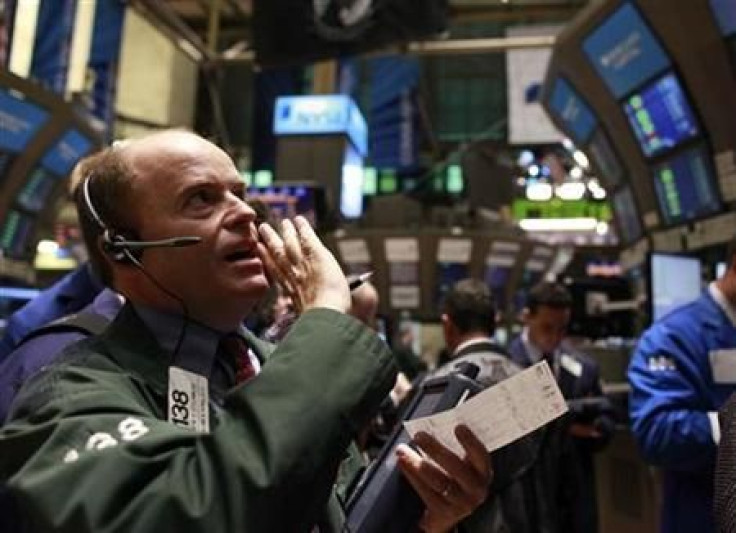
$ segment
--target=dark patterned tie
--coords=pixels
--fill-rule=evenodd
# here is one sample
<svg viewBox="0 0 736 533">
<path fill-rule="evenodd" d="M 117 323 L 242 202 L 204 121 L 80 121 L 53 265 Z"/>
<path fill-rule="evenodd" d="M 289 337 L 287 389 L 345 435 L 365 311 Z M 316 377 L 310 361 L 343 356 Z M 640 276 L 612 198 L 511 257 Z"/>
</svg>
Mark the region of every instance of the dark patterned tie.
<svg viewBox="0 0 736 533">
<path fill-rule="evenodd" d="M 256 370 L 249 355 L 250 350 L 245 340 L 237 334 L 230 334 L 220 339 L 220 349 L 235 362 L 236 374 L 236 385 L 249 380 L 256 375 Z"/>
</svg>

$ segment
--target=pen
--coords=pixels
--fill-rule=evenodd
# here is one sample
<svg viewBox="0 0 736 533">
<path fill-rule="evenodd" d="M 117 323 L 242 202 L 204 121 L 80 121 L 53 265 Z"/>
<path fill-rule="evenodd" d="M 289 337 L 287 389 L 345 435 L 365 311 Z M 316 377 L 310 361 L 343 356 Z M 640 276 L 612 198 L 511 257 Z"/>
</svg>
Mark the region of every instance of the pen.
<svg viewBox="0 0 736 533">
<path fill-rule="evenodd" d="M 370 271 L 356 276 L 352 275 L 347 278 L 348 282 L 349 290 L 352 291 L 358 288 L 366 282 L 372 277 L 373 273 L 374 272 Z"/>
</svg>

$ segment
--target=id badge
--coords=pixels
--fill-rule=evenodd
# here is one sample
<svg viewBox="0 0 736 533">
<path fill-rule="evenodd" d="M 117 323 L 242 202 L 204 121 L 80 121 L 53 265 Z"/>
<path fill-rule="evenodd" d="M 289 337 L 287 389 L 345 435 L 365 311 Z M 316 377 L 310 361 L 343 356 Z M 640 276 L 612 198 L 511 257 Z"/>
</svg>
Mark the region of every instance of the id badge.
<svg viewBox="0 0 736 533">
<path fill-rule="evenodd" d="M 172 366 L 169 370 L 168 401 L 167 420 L 175 425 L 201 433 L 209 433 L 209 403 L 208 380 L 203 376 Z"/>
<path fill-rule="evenodd" d="M 714 381 L 717 384 L 732 384 L 736 383 L 736 349 L 725 349 L 723 350 L 714 350 L 709 353 L 710 364 Z"/>
</svg>

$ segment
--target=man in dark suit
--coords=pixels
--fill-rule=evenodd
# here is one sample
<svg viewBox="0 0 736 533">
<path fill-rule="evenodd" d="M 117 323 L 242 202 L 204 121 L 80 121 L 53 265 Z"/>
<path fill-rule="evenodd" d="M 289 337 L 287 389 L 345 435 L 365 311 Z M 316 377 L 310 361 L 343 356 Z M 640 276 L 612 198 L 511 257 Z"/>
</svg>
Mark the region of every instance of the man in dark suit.
<svg viewBox="0 0 736 533">
<path fill-rule="evenodd" d="M 74 345 L 23 385 L 11 408 L 8 425 L 0 430 L 0 483 L 24 527 L 23 531 L 272 531 L 342 531 L 341 509 L 333 491 L 336 472 L 355 433 L 373 413 L 393 384 L 396 373 L 389 350 L 375 333 L 346 314 L 350 304 L 349 286 L 333 255 L 324 247 L 304 218 L 283 222 L 281 237 L 268 225 L 255 226 L 256 214 L 244 199 L 245 186 L 228 154 L 189 131 L 169 130 L 107 150 L 91 161 L 76 196 L 86 243 L 106 283 L 126 297 L 126 304 L 105 332 Z M 397 463 L 427 506 L 421 525 L 427 531 L 446 531 L 483 501 L 491 474 L 485 448 L 467 427 L 455 431 L 466 453 L 460 458 L 426 433 L 415 438 L 427 457 L 406 446 L 397 451 Z M 266 269 L 281 282 L 301 315 L 279 346 L 266 345 L 241 327 L 269 286 Z"/>
<path fill-rule="evenodd" d="M 561 284 L 544 282 L 532 288 L 529 292 L 524 313 L 525 328 L 510 344 L 509 349 L 513 361 L 524 368 L 543 360 L 547 361 L 554 373 L 563 395 L 568 401 L 571 413 L 568 418 L 569 426 L 568 431 L 578 455 L 577 508 L 570 511 L 576 522 L 576 530 L 587 533 L 597 531 L 597 504 L 595 496 L 595 479 L 592 453 L 606 445 L 612 435 L 614 423 L 611 405 L 603 395 L 599 377 L 599 369 L 596 362 L 573 348 L 564 339 L 571 315 L 572 299 L 570 293 Z"/>
</svg>

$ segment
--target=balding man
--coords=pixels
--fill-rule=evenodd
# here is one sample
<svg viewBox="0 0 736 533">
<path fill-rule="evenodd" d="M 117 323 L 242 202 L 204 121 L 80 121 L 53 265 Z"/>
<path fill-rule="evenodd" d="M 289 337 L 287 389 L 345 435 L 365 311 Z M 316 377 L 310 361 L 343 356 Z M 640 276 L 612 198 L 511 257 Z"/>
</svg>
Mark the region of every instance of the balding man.
<svg viewBox="0 0 736 533">
<path fill-rule="evenodd" d="M 93 261 L 107 266 L 105 283 L 126 297 L 126 304 L 104 333 L 75 345 L 22 387 L 0 436 L 0 473 L 6 494 L 21 517 L 23 531 L 248 532 L 285 531 L 339 531 L 342 527 L 339 504 L 333 497 L 334 475 L 354 434 L 374 412 L 395 381 L 391 354 L 374 332 L 347 314 L 351 297 L 340 267 L 303 218 L 283 222 L 281 237 L 269 226 L 255 227 L 256 214 L 244 199 L 244 184 L 230 158 L 220 149 L 193 133 L 175 130 L 160 132 L 99 154 L 77 192 L 82 228 Z M 398 464 L 428 505 L 420 527 L 430 532 L 449 529 L 482 500 L 491 471 L 482 444 L 464 427 L 457 432 L 466 454 L 459 458 L 426 434 L 416 442 L 430 454 L 427 459 L 406 447 L 399 452 Z M 240 326 L 269 287 L 266 269 L 285 287 L 300 315 L 287 337 L 276 347 L 260 342 Z M 457 487 L 451 500 L 442 497 L 442 492 L 451 483 Z"/>
</svg>

